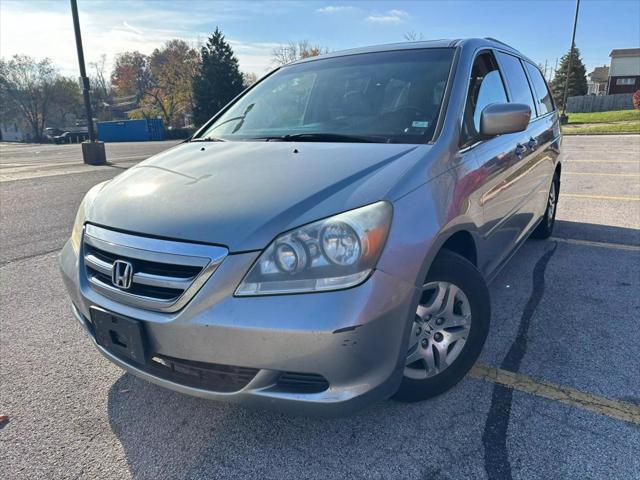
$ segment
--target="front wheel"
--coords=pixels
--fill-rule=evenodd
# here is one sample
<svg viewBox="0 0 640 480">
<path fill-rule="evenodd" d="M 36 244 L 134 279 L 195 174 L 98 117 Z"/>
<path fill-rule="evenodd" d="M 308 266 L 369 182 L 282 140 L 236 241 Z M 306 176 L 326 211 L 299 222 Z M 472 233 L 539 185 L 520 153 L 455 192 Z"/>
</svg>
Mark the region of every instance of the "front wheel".
<svg viewBox="0 0 640 480">
<path fill-rule="evenodd" d="M 488 333 L 490 318 L 490 302 L 488 289 L 482 276 L 474 265 L 461 256 L 444 249 L 434 261 L 425 281 L 421 298 L 418 305 L 410 336 L 402 383 L 394 398 L 401 401 L 412 402 L 424 400 L 440 394 L 452 387 L 465 376 L 477 359 L 481 351 Z"/>
</svg>

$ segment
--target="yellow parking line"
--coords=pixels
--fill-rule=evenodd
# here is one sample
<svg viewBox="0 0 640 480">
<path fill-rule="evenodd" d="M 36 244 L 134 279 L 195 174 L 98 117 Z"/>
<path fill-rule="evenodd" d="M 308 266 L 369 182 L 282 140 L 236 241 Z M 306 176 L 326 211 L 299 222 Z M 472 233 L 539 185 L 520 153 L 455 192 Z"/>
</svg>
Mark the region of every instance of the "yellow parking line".
<svg viewBox="0 0 640 480">
<path fill-rule="evenodd" d="M 576 245 L 597 247 L 630 251 L 640 251 L 640 246 L 636 245 L 625 244 L 617 243 L 601 242 L 585 240 L 554 237 L 552 237 L 548 240 L 555 241 Z"/>
<path fill-rule="evenodd" d="M 599 176 L 605 176 L 626 177 L 640 177 L 640 173 L 611 173 L 589 172 L 569 172 L 563 171 L 561 176 L 568 175 L 576 175 Z"/>
<path fill-rule="evenodd" d="M 588 199 L 605 200 L 628 201 L 640 201 L 640 196 L 617 196 L 595 195 L 578 194 L 566 193 L 560 193 L 561 198 L 577 198 Z"/>
<path fill-rule="evenodd" d="M 532 378 L 526 375 L 511 372 L 484 364 L 475 364 L 470 373 L 471 377 L 499 384 L 509 388 L 555 401 L 620 420 L 640 425 L 640 406 L 627 402 L 610 399 L 582 392 L 570 387 Z"/>
</svg>

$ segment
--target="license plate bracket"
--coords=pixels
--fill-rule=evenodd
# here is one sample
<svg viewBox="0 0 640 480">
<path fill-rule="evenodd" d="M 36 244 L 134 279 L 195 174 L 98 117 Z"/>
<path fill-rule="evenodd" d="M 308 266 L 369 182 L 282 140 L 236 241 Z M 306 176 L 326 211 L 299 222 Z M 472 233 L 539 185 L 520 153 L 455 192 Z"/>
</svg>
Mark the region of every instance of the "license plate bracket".
<svg viewBox="0 0 640 480">
<path fill-rule="evenodd" d="M 91 317 L 94 328 L 96 342 L 101 346 L 110 352 L 118 356 L 127 358 L 141 364 L 145 364 L 147 359 L 145 344 L 145 339 L 143 326 L 140 321 L 122 316 L 101 309 L 91 308 Z"/>
</svg>

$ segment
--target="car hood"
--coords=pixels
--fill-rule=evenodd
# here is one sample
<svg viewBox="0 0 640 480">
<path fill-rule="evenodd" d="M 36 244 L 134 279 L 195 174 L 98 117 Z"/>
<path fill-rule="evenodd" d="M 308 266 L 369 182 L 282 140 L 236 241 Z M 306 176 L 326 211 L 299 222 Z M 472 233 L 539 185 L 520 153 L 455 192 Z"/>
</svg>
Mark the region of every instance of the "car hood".
<svg viewBox="0 0 640 480">
<path fill-rule="evenodd" d="M 262 249 L 278 234 L 309 222 L 383 199 L 389 190 L 431 147 L 427 145 L 264 142 L 193 142 L 182 144 L 136 165 L 106 184 L 95 198 L 87 213 L 87 221 L 107 227 L 147 235 L 227 246 L 232 252 Z"/>
</svg>

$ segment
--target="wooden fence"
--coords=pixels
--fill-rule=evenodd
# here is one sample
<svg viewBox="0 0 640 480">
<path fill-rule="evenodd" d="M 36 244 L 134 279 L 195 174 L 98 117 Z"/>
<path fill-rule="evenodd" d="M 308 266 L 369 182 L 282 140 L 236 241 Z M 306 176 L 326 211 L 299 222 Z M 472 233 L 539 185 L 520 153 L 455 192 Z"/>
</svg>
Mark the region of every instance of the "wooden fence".
<svg viewBox="0 0 640 480">
<path fill-rule="evenodd" d="M 632 100 L 633 94 L 629 93 L 627 94 L 618 94 L 598 96 L 594 95 L 589 95 L 568 97 L 567 102 L 567 112 L 593 112 L 634 109 Z"/>
</svg>

